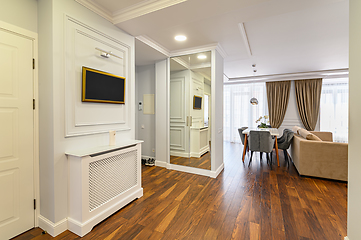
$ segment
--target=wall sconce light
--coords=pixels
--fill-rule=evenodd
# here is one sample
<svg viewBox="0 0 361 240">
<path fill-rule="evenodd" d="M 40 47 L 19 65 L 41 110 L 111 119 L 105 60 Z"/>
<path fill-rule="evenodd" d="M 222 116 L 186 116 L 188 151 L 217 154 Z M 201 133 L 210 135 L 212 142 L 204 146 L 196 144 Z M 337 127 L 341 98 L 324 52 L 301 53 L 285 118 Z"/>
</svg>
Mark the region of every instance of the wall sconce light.
<svg viewBox="0 0 361 240">
<path fill-rule="evenodd" d="M 250 103 L 253 105 L 258 105 L 258 101 L 257 98 L 253 97 L 250 99 Z"/>
<path fill-rule="evenodd" d="M 109 58 L 110 55 L 118 58 L 123 59 L 123 58 L 119 56 L 114 54 L 110 51 L 106 51 L 99 48 L 94 48 L 99 51 L 100 51 L 100 56 L 104 58 Z"/>
</svg>

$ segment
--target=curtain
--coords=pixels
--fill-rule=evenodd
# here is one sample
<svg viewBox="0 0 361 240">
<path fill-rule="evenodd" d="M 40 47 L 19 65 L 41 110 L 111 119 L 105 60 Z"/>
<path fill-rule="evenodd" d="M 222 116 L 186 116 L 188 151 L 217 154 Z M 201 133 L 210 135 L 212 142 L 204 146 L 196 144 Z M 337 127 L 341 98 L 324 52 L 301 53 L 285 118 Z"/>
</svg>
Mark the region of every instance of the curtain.
<svg viewBox="0 0 361 240">
<path fill-rule="evenodd" d="M 348 142 L 348 106 L 349 90 L 348 79 L 346 78 L 344 79 L 335 79 L 323 80 L 322 87 L 321 99 L 320 108 L 320 131 L 329 131 L 333 133 L 333 142 Z"/>
<path fill-rule="evenodd" d="M 242 83 L 238 84 L 224 84 L 224 127 L 223 131 L 224 137 L 224 141 L 234 142 L 237 143 L 241 143 L 240 137 L 238 132 L 238 128 L 245 127 L 250 127 L 257 128 L 258 123 L 254 122 L 261 116 L 267 115 L 267 101 L 265 83 Z M 253 97 L 257 97 L 259 104 L 257 105 L 251 105 L 249 100 Z"/>
<path fill-rule="evenodd" d="M 281 125 L 283 121 L 287 108 L 289 99 L 289 95 L 290 91 L 291 81 L 279 81 L 275 82 L 266 82 L 267 96 L 268 108 L 270 125 L 274 128 L 279 128 Z"/>
<path fill-rule="evenodd" d="M 320 104 L 320 100 L 322 85 L 322 79 L 311 79 L 307 80 L 295 80 L 295 91 L 298 110 L 301 120 L 305 128 L 310 131 L 314 130 L 318 119 Z"/>
</svg>

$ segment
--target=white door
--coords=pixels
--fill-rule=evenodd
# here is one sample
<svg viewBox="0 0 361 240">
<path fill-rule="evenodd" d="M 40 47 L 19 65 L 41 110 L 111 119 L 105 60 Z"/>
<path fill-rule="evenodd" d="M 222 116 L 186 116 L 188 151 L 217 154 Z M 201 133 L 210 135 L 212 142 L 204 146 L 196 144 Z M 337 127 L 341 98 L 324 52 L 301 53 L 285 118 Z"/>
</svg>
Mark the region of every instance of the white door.
<svg viewBox="0 0 361 240">
<path fill-rule="evenodd" d="M 190 157 L 190 149 L 189 142 L 190 134 L 189 130 L 190 126 L 189 107 L 190 103 L 189 84 L 190 75 L 189 70 L 185 70 L 171 75 L 170 80 L 170 156 L 186 157 Z"/>
<path fill-rule="evenodd" d="M 32 67 L 33 51 L 33 44 L 32 40 L 20 36 L 0 29 L 0 239 L 8 239 L 34 227 L 34 187 L 33 168 L 34 163 L 33 114 L 33 71 Z"/>
</svg>

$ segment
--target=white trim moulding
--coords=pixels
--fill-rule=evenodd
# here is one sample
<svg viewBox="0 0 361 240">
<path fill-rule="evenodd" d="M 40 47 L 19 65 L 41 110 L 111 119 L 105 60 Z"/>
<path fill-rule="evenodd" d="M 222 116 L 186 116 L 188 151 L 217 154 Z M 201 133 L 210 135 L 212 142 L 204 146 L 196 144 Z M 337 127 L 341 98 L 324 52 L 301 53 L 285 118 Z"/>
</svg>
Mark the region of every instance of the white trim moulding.
<svg viewBox="0 0 361 240">
<path fill-rule="evenodd" d="M 246 49 L 249 56 L 250 57 L 252 57 L 252 53 L 249 41 L 245 27 L 244 23 L 243 22 L 238 24 L 240 32 L 241 32 L 242 38 L 243 38 Z"/>
<path fill-rule="evenodd" d="M 263 82 L 272 80 L 273 81 L 299 80 L 305 79 L 320 78 L 326 79 L 339 78 L 347 78 L 349 69 L 348 68 L 345 68 L 341 69 L 335 69 L 319 71 L 301 72 L 294 73 L 278 74 L 269 75 L 253 76 L 245 77 L 229 78 L 229 81 L 223 83 L 226 84 L 233 84 L 243 82 L 241 83 L 254 82 Z"/>
<path fill-rule="evenodd" d="M 112 13 L 105 9 L 103 7 L 91 0 L 75 0 L 75 1 L 92 11 L 104 18 L 112 23 L 113 23 L 113 17 Z"/>
<path fill-rule="evenodd" d="M 118 24 L 134 18 L 142 16 L 147 14 L 153 12 L 172 6 L 176 5 L 183 2 L 188 1 L 186 0 L 146 0 L 119 11 L 113 13 L 114 19 L 113 17 L 114 24 Z"/>
<path fill-rule="evenodd" d="M 118 24 L 144 15 L 153 12 L 181 3 L 188 0 L 146 0 L 139 3 L 135 4 L 116 12 L 111 12 L 92 0 L 74 0 L 77 2 L 87 8 L 106 19 L 114 24 Z"/>
<path fill-rule="evenodd" d="M 54 223 L 43 216 L 41 215 L 38 216 L 39 226 L 40 228 L 47 231 L 52 237 L 54 237 L 58 235 L 67 230 L 68 230 L 68 223 L 67 218 L 65 218 L 62 220 L 56 223 Z"/>
<path fill-rule="evenodd" d="M 151 47 L 161 53 L 168 57 L 170 57 L 170 51 L 159 44 L 155 41 L 148 37 L 144 35 L 140 36 L 134 37 L 138 40 Z"/>
</svg>

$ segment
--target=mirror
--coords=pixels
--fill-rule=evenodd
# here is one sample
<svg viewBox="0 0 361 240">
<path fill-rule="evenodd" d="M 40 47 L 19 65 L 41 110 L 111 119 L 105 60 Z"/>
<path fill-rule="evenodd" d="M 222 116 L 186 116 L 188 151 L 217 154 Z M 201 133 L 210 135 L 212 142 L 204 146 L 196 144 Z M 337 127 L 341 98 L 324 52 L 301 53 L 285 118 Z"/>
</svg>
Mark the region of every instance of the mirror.
<svg viewBox="0 0 361 240">
<path fill-rule="evenodd" d="M 211 51 L 170 58 L 170 163 L 173 164 L 209 170 L 211 170 L 211 155 L 210 151 L 211 147 L 211 115 Z"/>
</svg>

